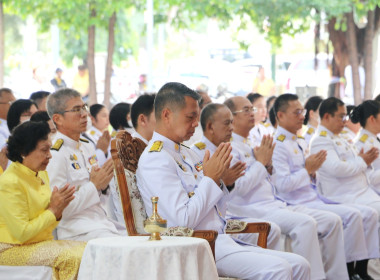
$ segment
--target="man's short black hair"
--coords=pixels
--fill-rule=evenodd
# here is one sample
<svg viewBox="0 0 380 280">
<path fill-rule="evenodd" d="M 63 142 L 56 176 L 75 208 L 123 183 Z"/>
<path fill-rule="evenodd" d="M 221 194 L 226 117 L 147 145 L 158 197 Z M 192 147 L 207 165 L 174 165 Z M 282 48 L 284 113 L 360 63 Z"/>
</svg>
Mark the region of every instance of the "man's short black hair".
<svg viewBox="0 0 380 280">
<path fill-rule="evenodd" d="M 213 103 L 209 103 L 211 104 L 206 105 L 202 110 L 200 118 L 200 121 L 203 132 L 207 131 L 206 130 L 207 123 L 210 121 L 213 121 L 213 117 L 216 112 L 221 108 L 223 107 L 227 108 L 227 106 L 222 104 Z"/>
<path fill-rule="evenodd" d="M 109 119 L 111 124 L 115 131 L 116 130 L 127 128 L 131 128 L 127 121 L 127 116 L 130 112 L 131 108 L 131 104 L 122 102 L 117 104 L 111 109 L 109 116 Z"/>
<path fill-rule="evenodd" d="M 335 112 L 337 112 L 340 106 L 344 106 L 345 104 L 344 102 L 339 99 L 335 97 L 329 97 L 321 102 L 319 109 L 320 120 L 321 118 L 321 121 L 326 113 L 331 115 L 334 116 Z"/>
<path fill-rule="evenodd" d="M 49 96 L 50 94 L 50 92 L 44 91 L 38 91 L 33 93 L 32 93 L 30 97 L 30 99 L 36 102 L 38 102 L 44 98 Z"/>
<path fill-rule="evenodd" d="M 40 140 L 47 140 L 50 132 L 49 126 L 47 122 L 33 122 L 25 122 L 17 126 L 13 131 L 11 135 L 8 140 L 7 153 L 7 157 L 13 162 L 17 161 L 21 163 L 23 162 L 23 156 L 26 156 L 36 149 L 37 145 Z"/>
<path fill-rule="evenodd" d="M 258 100 L 258 99 L 263 97 L 264 96 L 258 93 L 250 93 L 246 96 L 247 98 L 252 104 L 257 100 Z"/>
<path fill-rule="evenodd" d="M 156 95 L 157 94 L 145 94 L 140 96 L 139 96 L 136 101 L 132 104 L 131 109 L 131 120 L 134 128 L 136 129 L 138 125 L 138 118 L 140 114 L 142 114 L 148 118 L 153 111 L 154 107 L 154 102 Z"/>
<path fill-rule="evenodd" d="M 298 96 L 294 94 L 289 93 L 285 93 L 276 98 L 275 102 L 273 106 L 275 113 L 276 119 L 277 117 L 277 113 L 281 111 L 281 112 L 285 112 L 288 108 L 289 106 L 289 102 L 292 101 L 298 100 Z"/>
<path fill-rule="evenodd" d="M 173 111 L 180 110 L 186 106 L 185 96 L 188 96 L 199 102 L 201 96 L 193 90 L 189 88 L 185 85 L 177 82 L 170 82 L 163 85 L 158 92 L 154 102 L 155 110 L 155 114 L 156 120 L 161 120 L 161 114 L 164 109 L 168 107 Z"/>
</svg>

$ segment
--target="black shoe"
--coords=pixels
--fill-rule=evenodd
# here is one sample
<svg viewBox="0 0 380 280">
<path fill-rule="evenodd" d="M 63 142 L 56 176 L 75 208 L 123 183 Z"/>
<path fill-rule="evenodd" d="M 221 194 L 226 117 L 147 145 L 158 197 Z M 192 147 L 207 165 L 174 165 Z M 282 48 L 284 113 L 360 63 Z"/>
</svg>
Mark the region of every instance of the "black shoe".
<svg viewBox="0 0 380 280">
<path fill-rule="evenodd" d="M 365 280 L 357 274 L 354 274 L 350 276 L 349 280 Z"/>
<path fill-rule="evenodd" d="M 363 276 L 359 276 L 362 278 L 360 279 L 367 280 L 374 280 L 374 278 L 373 278 L 367 274 L 368 275 Z"/>
</svg>

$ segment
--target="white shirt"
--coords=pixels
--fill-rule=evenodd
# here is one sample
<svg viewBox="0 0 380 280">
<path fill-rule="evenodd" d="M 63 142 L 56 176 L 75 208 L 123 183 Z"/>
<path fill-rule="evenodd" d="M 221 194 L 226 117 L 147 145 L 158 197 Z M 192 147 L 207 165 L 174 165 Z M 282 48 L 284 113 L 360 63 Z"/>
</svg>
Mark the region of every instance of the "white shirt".
<svg viewBox="0 0 380 280">
<path fill-rule="evenodd" d="M 311 140 L 315 133 L 317 129 L 317 128 L 309 124 L 307 125 L 307 129 L 303 136 L 308 146 L 310 146 L 310 144 Z"/>
<path fill-rule="evenodd" d="M 236 180 L 234 188 L 231 193 L 231 199 L 229 203 L 228 211 L 233 215 L 238 216 L 243 216 L 247 211 L 251 212 L 252 207 L 258 208 L 265 206 L 266 212 L 269 207 L 277 208 L 286 206 L 286 204 L 276 199 L 273 192 L 273 187 L 270 181 L 269 174 L 264 166 L 259 162 L 255 158 L 251 144 L 249 139 L 243 137 L 233 132 L 231 143 L 232 149 L 231 153 L 233 157 L 231 164 L 232 166 L 239 161 L 245 162 L 246 166 L 245 175 Z"/>
<path fill-rule="evenodd" d="M 260 122 L 259 124 L 254 126 L 251 130 L 249 134 L 249 139 L 251 140 L 253 147 L 260 146 L 261 142 L 262 139 L 264 135 L 273 135 L 274 130 L 273 126 L 270 125 L 272 124 L 266 123 L 264 124 Z"/>
<path fill-rule="evenodd" d="M 0 119 L 0 149 L 1 149 L 5 146 L 10 135 L 10 133 L 7 125 L 7 121 L 3 119 Z"/>
<path fill-rule="evenodd" d="M 132 137 L 141 139 L 147 146 L 148 144 L 148 140 L 147 140 L 136 131 L 134 131 L 131 135 Z"/>
<path fill-rule="evenodd" d="M 47 169 L 50 180 L 51 189 L 55 186 L 61 188 L 67 183 L 76 186 L 75 199 L 64 209 L 62 219 L 57 228 L 58 239 L 70 239 L 75 236 L 88 233 L 97 230 L 106 230 L 119 234 L 114 224 L 108 219 L 104 210 L 101 205 L 101 194 L 90 180 L 90 174 L 92 167 L 97 165 L 95 151 L 92 144 L 83 139 L 76 141 L 57 131 L 51 151 L 52 157 Z M 57 143 L 64 142 L 60 145 Z"/>
<path fill-rule="evenodd" d="M 299 138 L 294 134 L 279 126 L 274 137 L 276 145 L 274 151 L 272 160 L 274 169 L 274 172 L 272 177 L 278 196 L 282 199 L 290 204 L 302 204 L 318 200 L 318 195 L 311 185 L 312 181 L 305 167 L 305 158 L 307 155 L 306 149 L 304 148 L 305 144 L 299 143 Z"/>
<path fill-rule="evenodd" d="M 340 134 L 340 138 L 341 137 L 349 143 L 352 144 L 354 144 L 354 141 L 357 135 L 351 130 L 349 128 L 345 127 Z"/>
<path fill-rule="evenodd" d="M 351 145 L 338 135 L 336 135 L 320 124 L 316 135 L 312 140 L 310 149 L 312 154 L 316 153 L 322 150 L 327 150 L 327 157 L 325 161 L 317 172 L 317 185 L 320 192 L 325 196 L 333 201 L 351 203 L 366 203 L 367 201 L 380 200 L 376 193 L 369 186 L 366 175 L 367 165 L 363 159 L 359 156 L 355 147 Z"/>
<path fill-rule="evenodd" d="M 375 135 L 369 131 L 363 128 L 360 132 L 358 137 L 356 138 L 355 145 L 356 146 L 358 151 L 362 149 L 366 152 L 373 147 L 374 147 L 380 150 L 380 145 L 379 138 Z M 378 157 L 371 165 L 367 170 L 367 175 L 370 182 L 372 188 L 379 194 L 380 194 L 380 157 Z"/>
</svg>

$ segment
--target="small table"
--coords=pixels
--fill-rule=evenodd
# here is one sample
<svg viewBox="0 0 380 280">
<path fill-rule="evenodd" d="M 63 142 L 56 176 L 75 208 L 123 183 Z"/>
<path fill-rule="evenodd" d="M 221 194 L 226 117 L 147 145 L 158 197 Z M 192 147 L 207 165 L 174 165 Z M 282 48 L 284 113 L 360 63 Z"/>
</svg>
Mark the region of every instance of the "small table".
<svg viewBox="0 0 380 280">
<path fill-rule="evenodd" d="M 218 279 L 215 263 L 209 244 L 206 240 L 198 238 L 163 236 L 161 241 L 148 241 L 149 236 L 132 236 L 128 237 L 115 237 L 95 239 L 88 242 L 81 261 L 78 279 L 91 280 L 143 279 L 166 279 L 170 280 L 185 279 L 193 280 L 210 279 Z"/>
</svg>

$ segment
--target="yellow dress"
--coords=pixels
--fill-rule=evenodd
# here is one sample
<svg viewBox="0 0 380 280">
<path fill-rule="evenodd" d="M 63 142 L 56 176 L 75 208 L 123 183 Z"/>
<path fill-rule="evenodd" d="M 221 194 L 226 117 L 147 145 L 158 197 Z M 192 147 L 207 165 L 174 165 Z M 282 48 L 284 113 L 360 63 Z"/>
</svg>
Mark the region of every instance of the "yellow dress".
<svg viewBox="0 0 380 280">
<path fill-rule="evenodd" d="M 53 279 L 76 279 L 78 272 L 82 254 L 86 243 L 73 241 L 66 241 L 62 240 L 58 241 L 53 240 L 52 232 L 58 223 L 54 215 L 50 210 L 46 210 L 50 202 L 51 193 L 49 183 L 49 179 L 46 171 L 42 171 L 37 173 L 22 164 L 14 161 L 1 176 L 0 181 L 0 265 L 17 266 L 51 266 L 53 269 Z"/>
</svg>

